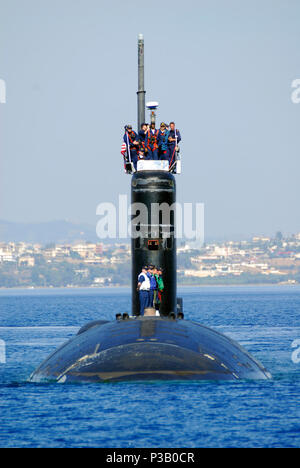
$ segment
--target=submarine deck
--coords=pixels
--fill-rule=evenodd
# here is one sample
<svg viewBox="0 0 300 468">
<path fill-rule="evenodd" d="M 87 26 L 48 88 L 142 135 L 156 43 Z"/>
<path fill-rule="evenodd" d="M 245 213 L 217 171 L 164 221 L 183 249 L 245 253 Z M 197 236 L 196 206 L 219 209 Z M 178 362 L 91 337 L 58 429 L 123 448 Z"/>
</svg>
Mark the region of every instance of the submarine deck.
<svg viewBox="0 0 300 468">
<path fill-rule="evenodd" d="M 221 380 L 256 379 L 267 379 L 271 377 L 267 370 L 236 342 L 213 330 L 197 323 L 184 320 L 173 320 L 162 317 L 137 317 L 133 319 L 95 324 L 81 332 L 54 352 L 34 373 L 31 377 L 31 381 L 36 382 L 53 380 L 58 382 L 95 381 L 100 382 L 130 380 Z"/>
</svg>

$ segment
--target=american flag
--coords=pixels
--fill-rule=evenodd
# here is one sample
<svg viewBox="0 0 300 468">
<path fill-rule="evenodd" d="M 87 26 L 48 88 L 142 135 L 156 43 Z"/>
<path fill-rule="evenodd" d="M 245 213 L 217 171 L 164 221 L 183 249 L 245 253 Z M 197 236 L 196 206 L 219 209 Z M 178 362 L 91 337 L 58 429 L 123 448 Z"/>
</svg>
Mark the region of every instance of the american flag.
<svg viewBox="0 0 300 468">
<path fill-rule="evenodd" d="M 121 149 L 121 153 L 124 157 L 125 155 L 127 150 L 127 146 L 126 143 L 123 143 Z"/>
</svg>

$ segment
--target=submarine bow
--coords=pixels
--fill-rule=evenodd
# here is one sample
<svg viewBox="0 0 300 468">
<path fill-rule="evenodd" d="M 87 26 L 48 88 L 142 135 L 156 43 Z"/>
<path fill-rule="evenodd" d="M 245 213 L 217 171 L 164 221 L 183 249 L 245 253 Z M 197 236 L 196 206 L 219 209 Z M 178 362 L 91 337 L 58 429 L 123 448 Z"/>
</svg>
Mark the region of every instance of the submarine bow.
<svg viewBox="0 0 300 468">
<path fill-rule="evenodd" d="M 143 317 L 133 320 L 123 319 L 113 322 L 93 324 L 84 331 L 79 333 L 51 355 L 34 373 L 31 377 L 31 382 L 55 381 L 60 383 L 73 382 L 107 382 L 137 380 L 226 380 L 253 379 L 267 379 L 271 377 L 266 369 L 237 343 L 221 334 L 196 322 L 158 317 Z"/>
</svg>

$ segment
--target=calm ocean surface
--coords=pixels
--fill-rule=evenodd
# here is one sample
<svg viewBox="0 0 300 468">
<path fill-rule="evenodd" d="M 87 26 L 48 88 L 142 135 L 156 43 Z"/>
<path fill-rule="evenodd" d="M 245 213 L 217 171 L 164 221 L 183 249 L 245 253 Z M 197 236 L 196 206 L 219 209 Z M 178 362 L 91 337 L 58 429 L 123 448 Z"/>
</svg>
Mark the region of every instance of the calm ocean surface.
<svg viewBox="0 0 300 468">
<path fill-rule="evenodd" d="M 300 362 L 298 363 L 300 343 L 300 286 L 282 287 L 222 287 L 185 288 L 178 291 L 184 300 L 185 319 L 196 320 L 221 332 L 236 340 L 265 365 L 274 377 L 272 381 L 208 382 L 166 382 L 62 385 L 58 384 L 31 384 L 26 381 L 31 373 L 51 352 L 68 339 L 86 322 L 101 318 L 114 319 L 116 312 L 130 312 L 130 289 L 14 290 L 0 290 L 0 447 L 107 447 L 111 448 L 142 447 L 164 448 L 203 447 L 300 447 Z"/>
</svg>

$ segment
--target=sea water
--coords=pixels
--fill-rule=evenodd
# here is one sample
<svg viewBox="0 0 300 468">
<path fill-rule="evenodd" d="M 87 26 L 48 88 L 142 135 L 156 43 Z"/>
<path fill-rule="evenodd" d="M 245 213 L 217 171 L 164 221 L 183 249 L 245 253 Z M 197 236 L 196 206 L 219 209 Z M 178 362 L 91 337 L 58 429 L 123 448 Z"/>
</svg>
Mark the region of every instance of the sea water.
<svg viewBox="0 0 300 468">
<path fill-rule="evenodd" d="M 182 288 L 179 295 L 183 297 L 185 318 L 198 321 L 223 333 L 237 341 L 268 368 L 274 378 L 270 381 L 196 382 L 143 382 L 91 384 L 34 384 L 28 382 L 29 376 L 50 353 L 76 333 L 83 324 L 96 319 L 114 320 L 116 313 L 130 312 L 131 290 L 124 288 L 78 289 L 0 290 L 0 447 L 77 447 L 132 448 L 149 447 L 153 448 L 212 447 L 300 447 L 300 286 L 274 286 L 269 287 L 218 287 Z"/>
</svg>

